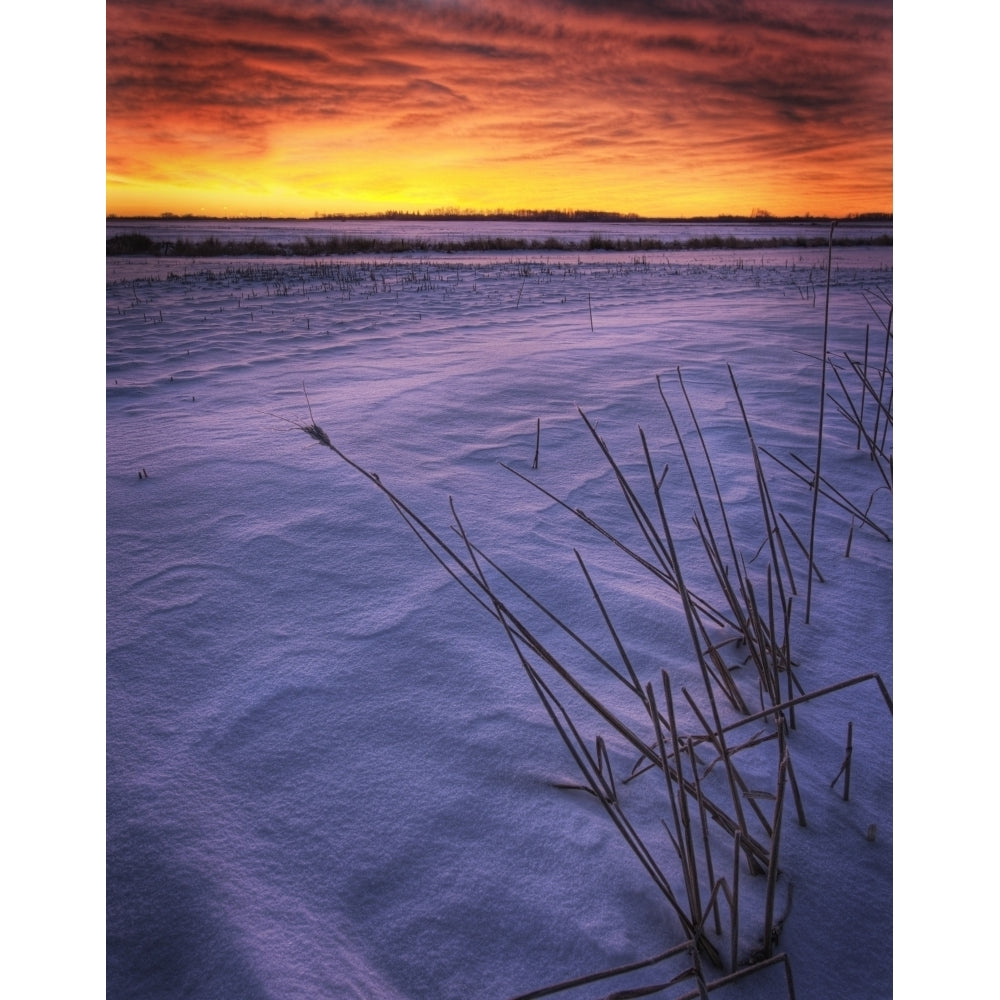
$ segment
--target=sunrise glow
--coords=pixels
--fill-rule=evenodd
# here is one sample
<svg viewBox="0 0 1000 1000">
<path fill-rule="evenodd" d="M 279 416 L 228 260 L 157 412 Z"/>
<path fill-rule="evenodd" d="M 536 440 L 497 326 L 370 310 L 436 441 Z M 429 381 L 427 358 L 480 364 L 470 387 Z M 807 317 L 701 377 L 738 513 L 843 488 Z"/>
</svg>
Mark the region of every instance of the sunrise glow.
<svg viewBox="0 0 1000 1000">
<path fill-rule="evenodd" d="M 776 0 L 601 3 L 589 0 L 389 0 L 247 0 L 207 4 L 194 0 L 109 0 L 107 7 L 107 213 L 121 215 L 296 216 L 400 210 L 595 209 L 651 216 L 746 215 L 760 208 L 778 215 L 892 212 L 892 6 L 890 0 Z"/>
</svg>

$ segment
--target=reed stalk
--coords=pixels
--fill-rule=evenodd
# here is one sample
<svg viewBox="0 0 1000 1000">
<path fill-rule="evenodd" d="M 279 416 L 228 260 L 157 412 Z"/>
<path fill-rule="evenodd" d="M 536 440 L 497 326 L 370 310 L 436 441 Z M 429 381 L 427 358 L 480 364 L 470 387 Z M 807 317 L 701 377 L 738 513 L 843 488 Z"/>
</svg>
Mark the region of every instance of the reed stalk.
<svg viewBox="0 0 1000 1000">
<path fill-rule="evenodd" d="M 574 553 L 601 614 L 603 620 L 614 642 L 619 655 L 627 670 L 631 683 L 630 687 L 642 699 L 642 686 L 637 676 L 630 659 L 593 580 L 579 552 L 574 549 Z"/>
<path fill-rule="evenodd" d="M 768 620 L 767 626 L 770 639 L 771 660 L 773 672 L 773 682 L 776 701 L 781 699 L 780 688 L 780 676 L 782 669 L 789 673 L 792 668 L 791 663 L 782 661 L 784 649 L 784 644 L 779 648 L 776 642 L 777 633 L 775 628 L 774 605 L 774 597 L 772 585 L 773 569 L 769 565 L 767 576 L 767 598 Z"/>
<path fill-rule="evenodd" d="M 466 570 L 489 595 L 500 621 L 554 724 L 570 751 L 593 793 L 605 806 L 623 837 L 642 862 L 679 915 L 693 927 L 646 847 L 617 804 L 614 789 L 604 777 L 601 768 L 590 754 L 584 741 L 561 703 L 527 659 L 522 647 L 530 649 L 600 716 L 655 765 L 663 767 L 663 759 L 643 743 L 633 731 L 572 675 L 518 619 L 490 588 L 475 556 L 475 550 L 453 508 L 459 533 L 472 555 L 473 569 Z M 706 809 L 715 821 L 731 831 L 734 823 L 719 807 L 703 796 Z M 674 778 L 686 794 L 693 793 L 693 785 L 678 770 Z M 762 862 L 767 853 L 746 834 L 743 839 L 758 850 Z M 710 943 L 705 941 L 706 953 L 715 961 L 717 957 Z"/>
<path fill-rule="evenodd" d="M 733 882 L 733 888 L 731 904 L 731 924 L 730 928 L 731 940 L 731 956 L 730 969 L 736 969 L 738 964 L 739 934 L 740 921 L 739 912 L 739 899 L 740 877 L 741 835 L 737 830 L 734 835 L 733 866 L 732 878 Z"/>
<path fill-rule="evenodd" d="M 885 372 L 880 372 L 880 385 L 877 389 L 868 377 L 860 362 L 852 359 L 848 353 L 844 351 L 844 356 L 855 372 L 863 389 L 862 398 L 862 404 L 866 396 L 870 396 L 878 410 L 889 424 L 892 420 L 891 408 L 883 401 Z M 877 435 L 877 428 L 875 428 L 870 436 L 873 440 Z"/>
<path fill-rule="evenodd" d="M 693 929 L 687 913 L 677 898 L 668 880 L 625 815 L 566 710 L 526 657 L 514 633 L 508 630 L 508 635 L 518 656 L 553 724 L 594 794 L 598 799 L 628 845 L 672 908 L 689 936 Z"/>
<path fill-rule="evenodd" d="M 473 545 L 478 557 L 488 564 L 550 620 L 570 637 L 575 643 L 619 681 L 642 698 L 642 687 L 634 675 L 634 671 L 630 671 L 631 676 L 627 677 L 615 668 L 613 664 L 589 644 L 561 618 L 533 595 L 479 548 Z"/>
<path fill-rule="evenodd" d="M 861 511 L 822 477 L 821 481 L 830 491 L 822 491 L 824 496 L 845 511 L 856 516 L 887 541 L 892 540 L 888 533 Z M 814 481 L 815 477 L 811 475 L 807 477 L 778 458 L 766 449 L 762 448 L 762 451 L 788 471 L 811 487 Z M 795 454 L 791 453 L 792 457 L 804 467 L 808 472 L 812 473 L 812 469 Z M 807 552 L 806 557 L 814 564 L 812 554 Z"/>
<path fill-rule="evenodd" d="M 658 964 L 678 955 L 683 954 L 688 950 L 690 942 L 685 941 L 651 958 L 586 975 L 512 997 L 510 1000 L 537 1000 L 561 992 L 641 970 Z"/>
<path fill-rule="evenodd" d="M 778 872 L 778 861 L 783 810 L 784 795 L 787 771 L 787 758 L 783 758 L 779 767 L 771 846 L 767 876 L 767 884 L 765 896 L 764 939 L 764 958 L 771 957 L 775 934 L 774 929 L 774 901 Z"/>
<path fill-rule="evenodd" d="M 672 424 L 702 517 L 700 522 L 696 517 L 695 522 L 718 582 L 730 608 L 737 619 L 741 633 L 751 642 L 751 637 L 743 607 L 731 582 L 719 549 L 718 541 L 711 526 L 711 521 L 678 423 L 663 388 L 662 380 L 658 375 L 657 382 L 660 395 Z M 677 377 L 701 446 L 715 492 L 734 569 L 739 574 L 741 564 L 736 552 L 736 547 L 718 481 L 703 434 L 684 384 L 681 369 L 677 368 Z M 723 686 L 735 707 L 746 710 L 738 691 L 728 675 L 728 671 L 724 671 L 727 683 Z M 654 484 L 654 489 L 659 490 L 662 484 L 662 478 Z"/>
<path fill-rule="evenodd" d="M 781 953 L 748 966 L 705 984 L 704 989 L 710 994 L 718 989 L 724 988 L 750 976 L 755 975 L 767 968 L 779 964 L 783 965 L 785 973 L 785 981 L 788 994 L 788 1000 L 796 1000 L 790 963 L 787 954 Z M 699 1000 L 703 995 L 700 989 L 674 998 L 674 1000 Z M 609 997 L 604 1000 L 625 1000 L 621 994 L 616 997 Z"/>
<path fill-rule="evenodd" d="M 809 552 L 785 516 L 779 513 L 779 516 L 787 529 L 807 560 L 809 559 Z M 815 573 L 820 582 L 824 582 L 824 578 L 814 563 L 810 565 L 811 572 Z"/>
<path fill-rule="evenodd" d="M 770 825 L 733 762 L 733 753 L 728 746 L 722 733 L 710 726 L 704 715 L 687 690 L 682 688 L 682 692 L 717 752 L 717 759 L 722 762 L 732 792 L 737 819 L 730 822 L 741 831 L 743 840 L 750 849 L 747 853 L 748 866 L 753 874 L 761 874 L 757 862 L 766 864 L 768 857 L 768 850 L 751 837 L 742 807 L 742 799 L 745 798 L 756 815 L 767 836 L 772 835 Z"/>
<path fill-rule="evenodd" d="M 647 702 L 652 706 L 650 716 L 654 723 L 656 745 L 660 752 L 660 758 L 663 763 L 661 770 L 665 778 L 667 794 L 673 825 L 673 831 L 662 817 L 661 822 L 680 862 L 690 902 L 690 886 L 688 882 L 689 870 L 684 858 L 684 840 L 681 828 L 680 814 L 674 780 L 675 774 L 670 768 L 669 760 L 673 759 L 677 768 L 677 751 L 668 752 L 663 734 L 662 716 L 656 708 L 655 694 L 650 683 L 646 692 Z M 679 785 L 683 781 L 680 771 L 676 771 Z"/>
<path fill-rule="evenodd" d="M 687 740 L 686 747 L 689 755 L 702 834 L 702 845 L 705 861 L 705 869 L 709 885 L 715 886 L 711 894 L 708 906 L 712 913 L 715 933 L 720 936 L 722 932 L 721 922 L 717 897 L 718 891 L 718 885 L 715 878 L 712 852 L 707 817 L 698 770 L 697 761 L 693 741 Z"/>
<path fill-rule="evenodd" d="M 740 391 L 731 367 L 727 365 L 731 380 L 751 447 L 761 506 L 774 566 L 784 565 L 789 577 L 789 583 L 793 593 L 796 593 L 793 575 L 775 515 L 774 509 L 760 459 L 758 449 Z M 778 578 L 782 604 L 785 602 L 784 588 L 779 574 Z M 779 549 L 781 558 L 779 563 Z"/>
<path fill-rule="evenodd" d="M 863 512 L 845 496 L 824 477 L 820 477 L 820 481 L 830 492 L 824 492 L 824 495 L 850 513 L 854 514 L 862 521 L 871 527 L 884 537 L 887 541 L 891 541 L 888 535 L 870 519 L 867 511 Z M 794 452 L 790 452 L 791 457 L 811 474 L 813 470 L 799 457 Z"/>
<path fill-rule="evenodd" d="M 678 382 L 685 400 L 699 440 L 716 496 L 733 564 L 737 562 L 736 549 L 717 478 L 705 440 L 683 381 L 681 370 L 678 365 L 677 372 Z M 674 430 L 697 502 L 709 537 L 716 548 L 718 547 L 711 526 L 711 520 L 706 509 L 686 446 L 678 424 L 663 388 L 662 378 L 658 375 L 656 380 L 660 396 L 663 402 Z"/>
<path fill-rule="evenodd" d="M 862 404 L 866 396 L 870 396 L 876 407 L 876 422 L 880 415 L 885 421 L 886 426 L 892 423 L 892 408 L 884 401 L 885 387 L 885 372 L 880 372 L 879 385 L 877 389 L 862 368 L 861 361 L 856 361 L 844 350 L 844 356 L 857 376 L 862 388 Z M 877 422 L 869 436 L 873 441 L 878 435 L 878 427 Z M 887 427 L 882 427 L 884 432 Z"/>
<path fill-rule="evenodd" d="M 793 688 L 798 687 L 799 691 L 804 691 L 798 682 L 792 669 L 793 664 L 791 656 L 790 640 L 791 616 L 791 601 L 785 609 L 784 638 L 784 661 L 787 666 L 786 672 L 787 684 L 787 698 L 792 699 L 793 695 Z M 794 705 L 789 710 L 789 725 L 793 731 L 796 727 Z"/>
<path fill-rule="evenodd" d="M 848 722 L 847 737 L 844 760 L 839 771 L 831 783 L 830 788 L 832 789 L 843 774 L 844 780 L 843 797 L 844 801 L 849 801 L 850 793 L 851 768 L 853 752 L 853 722 Z"/>
<path fill-rule="evenodd" d="M 728 667 L 715 646 L 708 646 L 705 651 L 715 668 L 711 675 L 717 678 L 723 690 L 736 710 L 744 714 L 749 713 L 749 709 Z"/>
<path fill-rule="evenodd" d="M 676 580 L 660 566 L 646 558 L 625 543 L 616 535 L 602 526 L 579 508 L 573 508 L 562 499 L 510 466 L 501 462 L 500 466 L 510 472 L 582 521 L 656 577 L 676 591 Z M 705 600 L 692 592 L 692 599 L 700 612 L 720 627 L 738 628 L 737 624 L 728 619 Z"/>
<path fill-rule="evenodd" d="M 611 801 L 617 803 L 618 799 L 613 770 L 609 754 L 604 740 L 602 736 L 598 735 L 595 742 L 595 755 L 597 763 L 598 773 L 603 777 L 606 775 L 605 781 L 610 791 Z"/>
<path fill-rule="evenodd" d="M 661 677 L 668 716 L 672 753 L 679 780 L 679 793 L 675 809 L 675 823 L 679 820 L 678 834 L 683 834 L 681 859 L 684 869 L 689 908 L 693 924 L 697 927 L 703 924 L 697 861 L 694 849 L 687 795 L 684 789 L 683 762 L 668 671 L 661 670 Z M 654 711 L 653 720 L 661 750 L 661 757 L 666 760 L 665 752 L 662 746 L 663 736 L 658 716 Z M 669 770 L 665 774 L 673 797 Z M 652 695 L 652 685 L 648 685 L 647 696 Z"/>
<path fill-rule="evenodd" d="M 864 388 L 863 382 L 859 400 L 860 414 L 856 447 L 860 451 L 861 443 L 861 432 L 864 420 L 864 414 L 866 395 Z M 863 366 L 863 372 L 867 375 L 869 360 L 870 332 L 870 324 L 866 323 L 865 344 Z"/>
<path fill-rule="evenodd" d="M 796 808 L 798 822 L 801 827 L 807 827 L 807 821 L 801 796 L 795 776 L 790 754 L 786 753 L 787 769 L 789 784 L 792 790 L 794 803 Z"/>
<path fill-rule="evenodd" d="M 885 454 L 885 447 L 886 439 L 891 420 L 887 419 L 883 424 L 882 437 L 879 445 L 879 449 L 882 454 Z M 889 412 L 891 412 L 893 393 L 891 389 L 890 391 L 887 406 Z M 892 469 L 892 458 L 889 454 L 888 459 L 890 473 Z"/>
<path fill-rule="evenodd" d="M 559 676 L 580 697 L 602 718 L 643 754 L 659 767 L 660 761 L 644 742 L 621 720 L 567 670 L 563 665 L 493 592 L 478 565 L 475 548 L 458 521 L 458 531 L 472 556 L 474 569 L 470 569 L 448 548 L 450 555 L 464 567 L 465 573 L 475 581 L 487 594 L 494 610 L 494 616 L 501 622 L 524 662 L 519 642 L 528 647 Z M 478 599 L 480 603 L 489 610 L 485 601 Z M 457 513 L 451 505 L 457 521 Z"/>
<path fill-rule="evenodd" d="M 869 447 L 870 458 L 875 462 L 887 486 L 892 487 L 891 479 L 886 473 L 882 463 L 879 459 L 881 449 L 874 439 L 863 426 L 861 418 L 852 401 L 844 384 L 839 372 L 835 367 L 831 366 L 851 410 L 850 415 L 839 402 L 831 399 L 849 421 L 857 426 L 859 435 L 863 436 Z M 845 354 L 850 364 L 854 365 L 849 356 Z"/>
<path fill-rule="evenodd" d="M 678 569 L 675 552 L 671 552 L 660 538 L 651 520 L 607 445 L 598 433 L 596 427 L 582 410 L 578 410 L 592 436 L 600 448 L 611 468 L 636 522 L 657 560 L 663 567 L 665 572 L 678 584 Z M 654 484 L 658 481 L 657 476 L 652 475 Z"/>
<path fill-rule="evenodd" d="M 740 719 L 723 727 L 723 732 L 731 732 L 750 723 L 767 717 L 773 714 L 804 703 L 870 680 L 877 684 L 890 712 L 893 712 L 893 702 L 882 678 L 876 673 L 867 673 L 785 701 L 752 715 Z"/>
<path fill-rule="evenodd" d="M 719 735 L 735 811 L 740 828 L 746 832 L 746 824 L 732 766 L 725 748 L 725 741 L 721 734 L 721 720 L 705 657 L 701 649 L 693 606 L 684 584 L 673 537 L 663 505 L 661 491 L 655 487 L 656 477 L 644 432 L 640 427 L 639 432 L 650 478 L 654 485 L 654 493 L 670 559 L 677 575 L 678 588 L 681 598 L 689 630 L 703 678 L 715 725 L 714 731 Z"/>
<path fill-rule="evenodd" d="M 892 308 L 891 304 L 888 318 L 884 325 L 885 329 L 885 339 L 882 366 L 880 372 L 880 382 L 878 395 L 879 409 L 876 414 L 876 419 L 873 437 L 878 437 L 879 416 L 885 411 L 882 402 L 888 368 L 888 355 L 891 336 Z"/>
<path fill-rule="evenodd" d="M 828 362 L 828 340 L 830 291 L 832 264 L 833 235 L 836 224 L 835 220 L 831 224 L 827 268 L 825 315 L 823 337 L 819 413 L 819 420 L 812 499 L 809 542 L 809 561 L 812 565 L 815 549 L 815 533 L 820 487 L 820 472 L 821 468 L 826 390 L 826 373 Z M 810 620 L 813 576 L 808 573 L 805 615 L 805 623 L 809 624 Z"/>
</svg>

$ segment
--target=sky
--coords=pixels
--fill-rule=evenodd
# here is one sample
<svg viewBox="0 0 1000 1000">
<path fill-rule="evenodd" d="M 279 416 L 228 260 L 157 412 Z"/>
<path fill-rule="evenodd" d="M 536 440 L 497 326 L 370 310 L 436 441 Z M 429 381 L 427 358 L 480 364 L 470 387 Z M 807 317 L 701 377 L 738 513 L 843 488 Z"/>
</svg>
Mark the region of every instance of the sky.
<svg viewBox="0 0 1000 1000">
<path fill-rule="evenodd" d="M 893 21 L 891 0 L 622 0 L 618 2 L 518 0 L 249 0 L 207 3 L 196 0 L 109 0 L 106 6 L 106 210 L 110 215 L 189 214 L 305 217 L 340 212 L 529 209 L 602 210 L 657 217 L 752 213 L 837 215 L 893 211 Z"/>
</svg>

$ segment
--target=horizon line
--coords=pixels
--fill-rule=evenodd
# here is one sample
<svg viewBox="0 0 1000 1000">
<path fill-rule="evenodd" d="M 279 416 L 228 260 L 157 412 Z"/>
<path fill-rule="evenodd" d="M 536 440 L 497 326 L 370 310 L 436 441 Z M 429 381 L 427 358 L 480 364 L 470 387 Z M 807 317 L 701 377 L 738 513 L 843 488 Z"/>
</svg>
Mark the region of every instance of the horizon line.
<svg viewBox="0 0 1000 1000">
<path fill-rule="evenodd" d="M 314 213 L 308 216 L 284 215 L 224 215 L 164 212 L 157 214 L 132 214 L 106 213 L 106 221 L 241 221 L 312 222 L 366 220 L 386 220 L 401 221 L 426 219 L 453 221 L 558 221 L 658 222 L 702 222 L 729 221 L 763 223 L 808 222 L 812 223 L 847 222 L 892 222 L 894 213 L 878 211 L 858 212 L 838 216 L 812 214 L 774 215 L 767 211 L 755 209 L 750 215 L 722 213 L 716 215 L 670 216 L 646 216 L 631 212 L 592 210 L 535 209 L 499 210 L 434 209 L 428 211 L 391 209 L 374 212 L 342 212 Z"/>
</svg>

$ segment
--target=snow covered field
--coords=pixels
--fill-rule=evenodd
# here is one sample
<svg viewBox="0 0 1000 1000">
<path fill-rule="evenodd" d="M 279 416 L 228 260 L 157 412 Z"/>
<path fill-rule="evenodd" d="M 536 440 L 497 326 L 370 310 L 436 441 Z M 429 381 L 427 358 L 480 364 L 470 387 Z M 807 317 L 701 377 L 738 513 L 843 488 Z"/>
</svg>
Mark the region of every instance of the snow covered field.
<svg viewBox="0 0 1000 1000">
<path fill-rule="evenodd" d="M 662 671 L 669 673 L 688 772 L 778 858 L 773 922 L 767 917 L 768 873 L 733 864 L 733 841 L 690 802 L 703 901 L 717 888 L 719 925 L 706 904 L 705 936 L 724 968 L 700 958 L 708 983 L 765 950 L 764 927 L 781 924 L 771 949 L 787 955 L 798 998 L 879 998 L 892 996 L 892 713 L 873 678 L 798 705 L 784 741 L 767 718 L 731 731 L 730 745 L 768 737 L 732 757 L 743 787 L 729 797 L 724 764 L 693 707 L 707 692 L 681 594 L 624 547 L 656 563 L 597 436 L 665 537 L 639 431 L 643 430 L 686 589 L 730 614 L 693 518 L 703 519 L 684 461 L 688 455 L 720 538 L 723 524 L 698 431 L 702 433 L 737 550 L 772 635 L 788 638 L 793 678 L 775 668 L 782 699 L 876 673 L 892 692 L 892 503 L 888 463 L 875 461 L 847 415 L 865 399 L 863 421 L 888 456 L 893 434 L 853 361 L 891 409 L 892 248 L 834 250 L 822 464 L 809 623 L 805 621 L 809 547 L 823 347 L 826 251 L 804 250 L 627 254 L 451 255 L 339 260 L 107 260 L 107 706 L 108 997 L 502 999 L 659 955 L 687 938 L 682 919 L 579 771 L 500 621 L 447 574 L 393 507 L 387 489 L 459 553 L 450 499 L 497 592 L 613 717 L 610 722 L 569 692 L 564 703 L 671 892 L 689 908 L 665 772 L 651 767 L 626 782 L 642 754 L 622 733 L 629 726 L 657 757 L 657 731 L 638 694 L 583 647 L 652 688 L 666 718 Z M 714 687 L 726 726 L 770 702 L 730 623 L 708 627 L 747 707 L 743 714 Z M 557 994 L 579 1000 L 678 977 L 693 961 L 685 951 L 649 968 Z M 711 993 L 751 1000 L 791 995 L 780 962 Z M 772 560 L 753 455 L 754 443 L 787 556 Z M 790 587 L 789 628 L 768 614 L 768 567 Z M 372 479 L 301 431 L 312 424 Z M 698 995 L 690 975 L 656 996 Z M 739 884 L 739 935 L 732 941 L 730 895 Z M 782 741 L 795 779 L 778 780 Z M 849 799 L 843 796 L 848 733 L 851 741 Z M 535 667 L 554 688 L 560 679 L 535 657 Z M 538 603 L 575 631 L 577 643 Z"/>
</svg>

